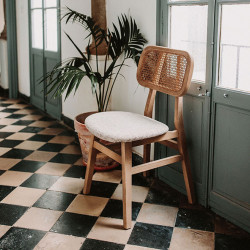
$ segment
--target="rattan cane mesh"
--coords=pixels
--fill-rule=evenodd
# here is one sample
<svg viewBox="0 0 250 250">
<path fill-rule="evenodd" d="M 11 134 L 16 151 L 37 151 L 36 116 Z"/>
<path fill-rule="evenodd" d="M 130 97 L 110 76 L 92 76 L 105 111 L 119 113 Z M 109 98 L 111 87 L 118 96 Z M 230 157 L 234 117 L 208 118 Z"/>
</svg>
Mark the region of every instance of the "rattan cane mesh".
<svg viewBox="0 0 250 250">
<path fill-rule="evenodd" d="M 144 86 L 153 89 L 172 95 L 176 96 L 180 96 L 185 94 L 189 86 L 191 78 L 193 67 L 192 59 L 188 53 L 183 51 L 174 50 L 166 48 L 155 46 L 150 46 L 145 49 L 141 57 L 137 73 L 137 78 L 139 83 Z"/>
</svg>

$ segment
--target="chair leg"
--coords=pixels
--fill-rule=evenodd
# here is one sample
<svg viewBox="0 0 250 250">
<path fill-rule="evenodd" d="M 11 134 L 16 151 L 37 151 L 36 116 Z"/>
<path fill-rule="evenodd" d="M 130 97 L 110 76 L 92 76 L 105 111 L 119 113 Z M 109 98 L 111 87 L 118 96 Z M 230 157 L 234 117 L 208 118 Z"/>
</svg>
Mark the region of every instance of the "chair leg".
<svg viewBox="0 0 250 250">
<path fill-rule="evenodd" d="M 143 163 L 151 162 L 150 161 L 150 156 L 151 148 L 151 144 L 147 144 L 143 146 Z M 150 176 L 149 175 L 149 171 L 145 171 L 144 173 L 143 171 L 143 176 L 146 177 Z"/>
<path fill-rule="evenodd" d="M 96 159 L 97 151 L 93 146 L 95 138 L 94 135 L 92 135 L 90 145 L 88 159 L 87 168 L 85 176 L 85 179 L 83 193 L 85 194 L 89 194 L 92 182 L 92 179 L 94 170 L 94 166 Z"/>
<path fill-rule="evenodd" d="M 126 143 L 122 143 L 121 145 L 122 157 L 122 175 L 123 195 L 123 225 L 125 229 L 127 229 L 131 228 L 132 220 L 132 172 L 131 174 L 132 167 L 132 145 L 131 141 Z"/>
<path fill-rule="evenodd" d="M 194 204 L 195 202 L 195 197 L 194 186 L 191 172 L 190 161 L 186 144 L 186 140 L 185 136 L 184 131 L 183 132 L 179 134 L 178 142 L 179 148 L 179 150 L 183 157 L 182 163 L 182 167 L 185 184 L 186 189 L 187 193 L 188 201 L 190 204 Z"/>
</svg>

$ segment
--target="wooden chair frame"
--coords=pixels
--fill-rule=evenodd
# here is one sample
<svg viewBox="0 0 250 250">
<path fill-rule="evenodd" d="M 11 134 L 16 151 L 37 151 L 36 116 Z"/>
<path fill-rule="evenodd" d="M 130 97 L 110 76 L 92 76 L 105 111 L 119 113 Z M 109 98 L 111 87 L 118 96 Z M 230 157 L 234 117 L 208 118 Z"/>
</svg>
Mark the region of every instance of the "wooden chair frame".
<svg viewBox="0 0 250 250">
<path fill-rule="evenodd" d="M 92 136 L 90 146 L 88 162 L 83 193 L 87 195 L 90 191 L 97 152 L 102 152 L 121 164 L 122 164 L 122 174 L 123 196 L 123 225 L 125 229 L 131 228 L 132 220 L 132 175 L 175 163 L 181 161 L 185 184 L 189 203 L 193 204 L 195 201 L 194 187 L 191 174 L 190 163 L 186 143 L 183 119 L 183 96 L 175 96 L 175 113 L 174 118 L 175 130 L 166 133 L 162 135 L 151 138 L 129 142 L 114 143 L 110 146 L 103 145 L 93 134 Z M 151 143 L 154 143 L 157 142 L 169 147 L 173 148 L 179 151 L 179 154 L 150 162 L 150 155 Z M 132 167 L 132 147 L 138 146 L 140 145 L 144 145 L 143 158 L 144 163 L 138 166 Z M 153 108 L 157 90 L 150 88 L 145 108 L 144 115 L 148 117 L 152 118 Z M 193 63 L 191 59 L 190 64 L 191 64 L 186 76 L 186 85 L 184 90 L 181 95 L 186 92 L 190 83 L 193 69 Z M 115 151 L 118 147 L 122 150 L 120 155 Z M 138 69 L 140 69 L 140 65 Z"/>
</svg>

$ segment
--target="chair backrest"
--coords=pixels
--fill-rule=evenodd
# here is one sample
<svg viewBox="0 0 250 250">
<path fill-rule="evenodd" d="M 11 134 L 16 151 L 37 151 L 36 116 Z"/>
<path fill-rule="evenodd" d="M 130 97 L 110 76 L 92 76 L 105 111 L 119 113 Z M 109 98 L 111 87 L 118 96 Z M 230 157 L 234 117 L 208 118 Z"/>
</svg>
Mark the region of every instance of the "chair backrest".
<svg viewBox="0 0 250 250">
<path fill-rule="evenodd" d="M 149 46 L 145 48 L 141 56 L 137 72 L 137 79 L 140 84 L 151 89 L 159 91 L 176 97 L 183 96 L 187 91 L 189 87 L 191 81 L 193 70 L 193 61 L 191 57 L 187 51 L 176 50 L 158 46 Z"/>
</svg>

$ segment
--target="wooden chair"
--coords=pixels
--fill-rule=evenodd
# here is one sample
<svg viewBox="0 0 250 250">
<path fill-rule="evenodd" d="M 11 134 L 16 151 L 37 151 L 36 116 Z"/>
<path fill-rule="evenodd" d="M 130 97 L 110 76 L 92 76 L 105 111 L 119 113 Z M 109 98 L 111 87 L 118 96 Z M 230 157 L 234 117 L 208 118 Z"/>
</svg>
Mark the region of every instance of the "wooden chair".
<svg viewBox="0 0 250 250">
<path fill-rule="evenodd" d="M 98 151 L 102 152 L 122 164 L 123 204 L 123 225 L 125 229 L 131 228 L 132 192 L 132 175 L 181 161 L 185 184 L 189 203 L 195 203 L 194 189 L 191 175 L 190 164 L 185 137 L 183 119 L 183 96 L 187 91 L 190 84 L 193 70 L 193 61 L 188 52 L 155 46 L 149 46 L 142 53 L 137 72 L 137 80 L 141 85 L 150 89 L 145 109 L 144 116 L 132 113 L 115 111 L 98 113 L 90 116 L 86 119 L 85 123 L 92 135 L 83 194 L 88 194 L 90 191 L 96 156 Z M 175 130 L 169 131 L 168 126 L 164 124 L 152 119 L 153 107 L 157 90 L 175 97 L 175 114 L 174 116 Z M 150 162 L 150 144 L 157 142 L 180 151 L 179 154 L 162 159 Z M 144 164 L 132 168 L 132 147 L 140 145 L 144 145 Z M 103 145 L 99 139 L 115 142 L 112 146 L 108 147 Z M 117 153 L 116 148 L 121 148 L 121 155 Z"/>
</svg>

